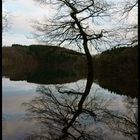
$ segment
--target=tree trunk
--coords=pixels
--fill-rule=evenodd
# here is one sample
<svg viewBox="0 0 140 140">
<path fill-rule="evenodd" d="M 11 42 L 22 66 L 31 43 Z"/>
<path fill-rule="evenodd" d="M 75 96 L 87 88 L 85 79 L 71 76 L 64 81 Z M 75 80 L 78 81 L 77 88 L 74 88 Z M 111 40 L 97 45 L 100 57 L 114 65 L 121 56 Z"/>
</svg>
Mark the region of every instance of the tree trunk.
<svg viewBox="0 0 140 140">
<path fill-rule="evenodd" d="M 75 13 L 71 13 L 71 17 L 75 20 L 75 22 L 77 25 L 83 38 L 83 45 L 87 60 L 88 73 L 87 74 L 87 81 L 86 85 L 85 90 L 78 104 L 78 108 L 74 115 L 73 116 L 71 120 L 66 127 L 63 128 L 62 131 L 64 134 L 62 137 L 63 138 L 65 138 L 66 135 L 67 137 L 66 133 L 67 135 L 67 131 L 72 125 L 75 121 L 78 116 L 82 113 L 82 107 L 84 102 L 90 91 L 93 81 L 93 60 L 88 48 L 88 41 L 86 33 L 84 32 L 82 26 L 81 27 L 80 23 L 77 18 Z"/>
</svg>

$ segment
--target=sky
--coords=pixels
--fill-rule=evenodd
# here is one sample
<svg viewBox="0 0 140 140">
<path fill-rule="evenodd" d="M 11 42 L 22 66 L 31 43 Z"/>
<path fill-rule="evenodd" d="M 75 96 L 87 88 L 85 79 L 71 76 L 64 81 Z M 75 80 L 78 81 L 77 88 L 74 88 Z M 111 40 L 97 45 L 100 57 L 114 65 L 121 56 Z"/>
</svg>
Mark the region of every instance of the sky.
<svg viewBox="0 0 140 140">
<path fill-rule="evenodd" d="M 2 9 L 8 13 L 9 29 L 8 31 L 3 32 L 2 44 L 8 46 L 9 46 L 12 44 L 21 44 L 26 45 L 30 44 L 34 44 L 38 43 L 34 40 L 36 39 L 29 39 L 31 35 L 31 31 L 32 33 L 34 30 L 32 27 L 32 22 L 34 19 L 39 20 L 46 16 L 48 17 L 52 15 L 49 13 L 54 13 L 55 10 L 51 9 L 53 8 L 49 6 L 41 6 L 37 3 L 32 0 L 24 1 L 26 0 L 5 0 L 7 1 L 3 2 Z"/>
<path fill-rule="evenodd" d="M 35 39 L 31 39 L 32 32 L 34 32 L 34 28 L 32 27 L 34 18 L 36 20 L 41 20 L 45 17 L 50 17 L 57 12 L 56 11 L 53 7 L 50 7 L 50 5 L 41 5 L 33 0 L 5 0 L 2 4 L 2 10 L 8 13 L 9 28 L 8 30 L 3 32 L 2 43 L 3 46 L 10 46 L 13 44 L 18 44 L 27 45 L 34 44 L 38 44 L 38 43 Z M 137 18 L 137 15 L 133 13 L 132 13 L 128 21 L 131 22 L 136 22 Z M 107 23 L 105 26 L 107 25 L 108 27 Z M 118 1 L 120 0 L 116 0 Z"/>
</svg>

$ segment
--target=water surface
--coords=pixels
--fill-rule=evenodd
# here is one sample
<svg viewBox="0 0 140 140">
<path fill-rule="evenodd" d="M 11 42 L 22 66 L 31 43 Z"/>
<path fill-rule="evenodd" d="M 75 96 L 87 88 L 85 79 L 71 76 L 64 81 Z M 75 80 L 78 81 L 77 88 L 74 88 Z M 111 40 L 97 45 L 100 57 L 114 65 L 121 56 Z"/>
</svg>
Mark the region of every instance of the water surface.
<svg viewBox="0 0 140 140">
<path fill-rule="evenodd" d="M 2 80 L 2 96 L 3 102 L 2 100 L 3 126 L 3 140 L 20 140 L 24 138 L 27 135 L 34 131 L 39 131 L 40 127 L 38 123 L 34 120 L 30 121 L 25 120 L 25 116 L 27 107 L 22 105 L 23 103 L 28 102 L 29 102 L 37 96 L 41 96 L 40 95 L 36 90 L 38 87 L 42 86 L 47 88 L 49 87 L 52 91 L 55 96 L 59 98 L 63 96 L 68 99 L 71 100 L 75 97 L 68 95 L 66 96 L 58 93 L 56 89 L 58 87 L 60 87 L 64 89 L 70 90 L 74 89 L 76 91 L 80 91 L 80 92 L 84 91 L 86 80 L 79 80 L 75 82 L 62 84 L 50 84 L 48 85 L 44 84 L 40 84 L 30 83 L 26 81 L 13 81 L 8 78 L 3 77 Z M 98 84 L 94 83 L 93 83 L 90 94 L 89 94 L 87 98 L 87 103 L 91 98 L 95 98 L 96 104 L 101 103 L 100 105 L 109 109 L 113 111 L 121 112 L 127 115 L 129 108 L 128 110 L 129 101 L 134 102 L 136 106 L 137 104 L 137 98 L 132 98 L 125 95 L 120 95 L 114 92 L 110 92 L 109 90 L 101 88 Z M 103 128 L 106 135 L 109 135 L 110 138 L 114 140 L 126 140 L 133 139 L 132 137 L 126 136 L 125 136 L 119 132 L 114 132 L 109 129 L 107 125 L 103 125 L 103 122 L 98 121 L 100 122 L 96 123 L 96 127 Z M 95 121 L 91 118 L 89 117 L 86 121 L 82 118 L 86 117 L 81 115 L 81 120 L 82 124 L 90 126 L 90 130 L 94 125 L 95 127 Z M 134 108 L 134 112 L 137 117 L 137 112 Z M 102 120 L 99 115 L 99 120 L 101 119 Z M 132 114 L 130 113 L 130 111 L 128 115 Z"/>
</svg>

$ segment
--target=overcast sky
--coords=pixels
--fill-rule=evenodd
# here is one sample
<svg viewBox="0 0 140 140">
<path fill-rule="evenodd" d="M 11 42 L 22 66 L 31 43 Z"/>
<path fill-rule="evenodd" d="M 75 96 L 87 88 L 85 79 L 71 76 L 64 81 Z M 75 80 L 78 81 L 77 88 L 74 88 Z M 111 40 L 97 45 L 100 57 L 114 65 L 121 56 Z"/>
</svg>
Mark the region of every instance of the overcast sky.
<svg viewBox="0 0 140 140">
<path fill-rule="evenodd" d="M 35 39 L 29 39 L 30 35 L 31 37 L 31 32 L 35 30 L 32 27 L 33 23 L 32 20 L 35 19 L 41 20 L 44 16 L 49 17 L 56 12 L 55 9 L 54 9 L 48 5 L 44 6 L 40 6 L 39 4 L 32 0 L 5 0 L 5 2 L 3 2 L 3 11 L 9 12 L 8 13 L 8 18 L 10 25 L 9 31 L 3 32 L 2 44 L 7 46 L 11 46 L 13 44 L 21 44 L 25 45 L 34 44 L 38 44 Z M 137 15 L 133 13 L 132 13 L 129 19 L 129 22 L 136 22 L 137 20 Z M 120 0 L 116 0 L 118 1 Z M 121 1 L 122 3 L 122 0 Z"/>
<path fill-rule="evenodd" d="M 53 7 L 47 6 L 41 6 L 37 4 L 37 3 L 32 0 L 5 0 L 7 1 L 3 2 L 3 11 L 6 11 L 8 14 L 9 28 L 10 26 L 9 30 L 3 33 L 3 40 L 2 44 L 4 45 L 19 44 L 34 44 L 37 42 L 33 39 L 29 39 L 28 37 L 30 37 L 32 30 L 33 32 L 32 24 L 33 26 L 32 20 L 37 19 L 37 20 L 41 19 L 45 16 L 49 17 L 55 10 L 51 8 Z"/>
</svg>

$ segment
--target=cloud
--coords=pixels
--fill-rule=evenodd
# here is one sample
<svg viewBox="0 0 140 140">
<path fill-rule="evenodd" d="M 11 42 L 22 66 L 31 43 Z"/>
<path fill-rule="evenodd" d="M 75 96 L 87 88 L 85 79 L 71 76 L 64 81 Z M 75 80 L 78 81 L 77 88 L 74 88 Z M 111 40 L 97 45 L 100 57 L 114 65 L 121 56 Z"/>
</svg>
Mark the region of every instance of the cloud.
<svg viewBox="0 0 140 140">
<path fill-rule="evenodd" d="M 8 1 L 4 4 L 4 8 L 9 10 L 11 12 L 15 14 L 17 13 L 20 14 L 18 13 L 22 14 L 21 13 L 27 16 L 27 17 L 31 17 L 35 18 L 33 17 L 39 18 L 41 15 L 41 17 L 45 15 L 47 16 L 51 16 L 54 12 L 55 14 L 55 8 L 54 10 L 51 6 L 50 8 L 50 5 L 46 5 L 42 6 L 38 4 L 32 0 L 24 1 L 26 0 L 6 0 Z"/>
<path fill-rule="evenodd" d="M 3 4 L 3 8 L 4 10 L 9 12 L 9 19 L 11 26 L 11 27 L 8 33 L 4 33 L 3 38 L 3 45 L 10 45 L 14 43 L 27 44 L 35 44 L 36 42 L 35 40 L 31 39 L 27 39 L 26 35 L 27 36 L 29 36 L 31 32 L 34 32 L 34 29 L 32 28 L 33 22 L 33 20 L 37 20 L 41 21 L 44 17 L 48 17 L 49 18 L 56 13 L 56 10 L 51 7 L 49 6 L 51 5 L 41 5 L 33 0 L 27 0 L 29 1 L 21 0 L 6 0 Z M 120 26 L 118 21 L 120 20 L 120 16 L 121 15 L 117 14 L 113 16 L 115 17 L 111 17 L 110 22 L 103 20 L 105 21 L 101 21 L 101 26 L 99 23 L 97 28 L 97 26 L 96 25 L 96 30 L 107 29 L 105 30 L 109 29 L 108 30 L 115 27 L 119 27 Z M 132 24 L 137 23 L 138 20 L 137 15 L 137 10 L 133 10 L 135 11 L 131 11 L 129 16 L 127 20 L 126 21 L 127 23 Z M 123 3 L 127 0 L 125 0 L 122 2 L 121 0 L 113 1 L 113 3 L 116 3 L 116 7 L 117 6 L 119 6 L 119 3 Z M 107 0 L 111 2 L 113 0 Z"/>
<path fill-rule="evenodd" d="M 33 22 L 33 20 L 41 20 L 45 17 L 50 17 L 52 16 L 50 15 L 55 13 L 55 10 L 51 7 L 48 5 L 41 6 L 33 1 L 34 0 L 27 0 L 29 1 L 21 0 L 8 0 L 4 3 L 3 4 L 3 10 L 5 10 L 9 12 L 9 19 L 10 27 L 9 32 L 3 34 L 3 40 L 2 38 L 3 44 L 4 45 L 10 45 L 14 43 L 18 43 L 29 44 L 36 43 L 36 41 L 30 40 L 25 37 L 35 30 L 32 28 Z"/>
</svg>

